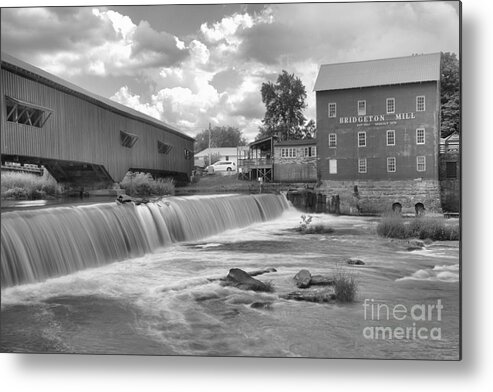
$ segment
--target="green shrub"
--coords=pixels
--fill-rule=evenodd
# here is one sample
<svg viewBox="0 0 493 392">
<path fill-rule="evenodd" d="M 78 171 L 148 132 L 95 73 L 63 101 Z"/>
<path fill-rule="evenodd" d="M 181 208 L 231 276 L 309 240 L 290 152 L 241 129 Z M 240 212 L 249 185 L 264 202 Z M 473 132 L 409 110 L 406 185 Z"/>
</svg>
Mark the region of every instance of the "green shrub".
<svg viewBox="0 0 493 392">
<path fill-rule="evenodd" d="M 425 239 L 439 240 L 443 241 L 448 240 L 458 240 L 460 236 L 458 224 L 448 224 L 444 219 L 438 218 L 419 217 L 411 221 L 409 225 L 410 236 Z"/>
<path fill-rule="evenodd" d="M 404 239 L 414 237 L 422 239 L 441 240 L 460 240 L 460 234 L 459 225 L 455 223 L 448 223 L 444 218 L 422 217 L 418 217 L 407 221 L 403 218 L 397 215 L 390 215 L 382 218 L 377 227 L 377 232 L 380 236 L 394 238 Z"/>
<path fill-rule="evenodd" d="M 377 233 L 381 236 L 385 237 L 398 238 L 403 239 L 409 237 L 408 230 L 403 219 L 400 215 L 396 214 L 390 214 L 392 215 L 385 216 L 379 223 L 377 227 Z"/>
<path fill-rule="evenodd" d="M 296 230 L 297 231 L 303 234 L 329 234 L 334 232 L 334 229 L 328 226 L 321 224 L 312 224 L 313 217 L 309 215 L 302 215 L 300 223 Z"/>
<path fill-rule="evenodd" d="M 159 178 L 154 180 L 151 174 L 147 173 L 138 173 L 128 172 L 120 184 L 121 188 L 124 189 L 126 194 L 130 196 L 141 196 L 162 195 L 173 194 L 175 186 L 173 178 Z"/>
<path fill-rule="evenodd" d="M 3 188 L 2 186 L 2 197 L 6 199 L 8 199 L 23 200 L 28 199 L 28 193 L 25 188 L 16 187 L 8 189 L 6 189 L 4 193 Z"/>
<path fill-rule="evenodd" d="M 334 232 L 334 229 L 328 226 L 322 224 L 319 224 L 315 225 L 310 225 L 305 228 L 306 229 L 301 230 L 302 233 L 307 234 L 330 234 Z"/>
<path fill-rule="evenodd" d="M 356 296 L 358 289 L 358 282 L 355 276 L 355 273 L 342 268 L 338 268 L 335 273 L 333 278 L 334 282 L 334 287 L 336 299 L 339 302 L 346 303 L 350 303 L 355 301 Z"/>
<path fill-rule="evenodd" d="M 44 199 L 48 195 L 57 195 L 62 192 L 62 188 L 52 176 L 51 177 L 45 169 L 45 174 L 42 176 L 38 176 L 30 173 L 16 172 L 12 172 L 6 171 L 1 173 L 1 190 L 2 198 L 17 199 Z"/>
</svg>

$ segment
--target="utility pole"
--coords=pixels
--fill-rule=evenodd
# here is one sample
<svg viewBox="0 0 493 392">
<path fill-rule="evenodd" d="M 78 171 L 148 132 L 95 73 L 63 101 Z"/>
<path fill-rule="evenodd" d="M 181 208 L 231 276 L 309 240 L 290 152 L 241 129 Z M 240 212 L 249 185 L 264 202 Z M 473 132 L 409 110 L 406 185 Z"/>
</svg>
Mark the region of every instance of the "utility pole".
<svg viewBox="0 0 493 392">
<path fill-rule="evenodd" d="M 212 164 L 211 159 L 211 124 L 209 121 L 209 126 L 208 131 L 209 129 L 208 136 L 209 134 L 208 147 L 208 151 L 209 165 L 211 165 Z"/>
</svg>

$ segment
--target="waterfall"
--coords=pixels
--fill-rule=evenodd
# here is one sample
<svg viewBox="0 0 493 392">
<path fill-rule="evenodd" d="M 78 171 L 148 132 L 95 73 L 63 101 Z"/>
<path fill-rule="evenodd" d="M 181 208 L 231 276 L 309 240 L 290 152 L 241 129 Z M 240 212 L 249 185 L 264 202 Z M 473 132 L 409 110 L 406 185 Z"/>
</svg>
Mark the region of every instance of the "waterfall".
<svg viewBox="0 0 493 392">
<path fill-rule="evenodd" d="M 289 206 L 284 196 L 270 194 L 258 195 L 226 195 L 175 197 L 166 198 L 154 203 L 142 204 L 137 206 L 133 204 L 103 204 L 50 208 L 17 212 L 7 212 L 2 214 L 1 231 L 1 283 L 3 288 L 15 285 L 41 281 L 48 278 L 72 273 L 82 269 L 104 265 L 115 261 L 138 257 L 176 242 L 196 240 L 228 230 L 279 217 Z"/>
</svg>

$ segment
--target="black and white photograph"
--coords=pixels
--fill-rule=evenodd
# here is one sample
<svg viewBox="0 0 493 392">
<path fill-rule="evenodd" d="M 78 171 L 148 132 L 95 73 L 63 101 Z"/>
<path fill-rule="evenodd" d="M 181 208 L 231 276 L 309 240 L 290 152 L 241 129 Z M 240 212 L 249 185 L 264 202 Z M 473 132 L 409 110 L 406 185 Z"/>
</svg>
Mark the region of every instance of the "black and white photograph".
<svg viewBox="0 0 493 392">
<path fill-rule="evenodd" d="M 462 360 L 462 263 L 461 250 L 462 108 L 461 3 L 457 1 L 392 2 L 260 3 L 45 6 L 10 6 L 1 8 L 1 320 L 0 352 L 7 353 L 338 359 Z"/>
</svg>

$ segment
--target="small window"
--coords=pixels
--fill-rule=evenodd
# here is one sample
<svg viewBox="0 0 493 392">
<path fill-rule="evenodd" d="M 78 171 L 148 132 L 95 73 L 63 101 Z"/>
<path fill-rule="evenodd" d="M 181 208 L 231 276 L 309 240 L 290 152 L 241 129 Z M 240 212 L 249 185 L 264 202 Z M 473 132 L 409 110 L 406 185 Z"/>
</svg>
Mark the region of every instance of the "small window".
<svg viewBox="0 0 493 392">
<path fill-rule="evenodd" d="M 304 150 L 304 156 L 307 157 L 312 157 L 316 156 L 316 147 L 305 147 Z"/>
<path fill-rule="evenodd" d="M 164 143 L 160 141 L 157 142 L 158 148 L 158 153 L 163 154 L 169 154 L 173 147 L 171 145 Z"/>
<path fill-rule="evenodd" d="M 120 137 L 121 145 L 128 148 L 132 148 L 139 138 L 138 136 L 124 131 L 120 131 Z"/>
<path fill-rule="evenodd" d="M 358 132 L 358 147 L 366 147 L 366 132 Z"/>
<path fill-rule="evenodd" d="M 296 156 L 296 149 L 294 148 L 282 148 L 281 151 L 281 157 L 288 158 L 295 158 Z"/>
<path fill-rule="evenodd" d="M 335 148 L 337 145 L 337 134 L 335 133 L 330 133 L 328 137 L 328 143 L 329 147 L 331 147 Z"/>
<path fill-rule="evenodd" d="M 446 178 L 449 179 L 456 179 L 457 177 L 457 163 L 455 162 L 446 162 Z"/>
<path fill-rule="evenodd" d="M 395 131 L 393 130 L 388 130 L 386 134 L 387 144 L 387 146 L 394 146 L 395 144 Z"/>
<path fill-rule="evenodd" d="M 387 158 L 387 172 L 396 172 L 396 158 L 394 157 L 391 157 Z"/>
<path fill-rule="evenodd" d="M 361 159 L 358 159 L 358 172 L 361 173 L 367 173 L 367 159 L 365 158 Z"/>
<path fill-rule="evenodd" d="M 330 160 L 329 161 L 329 173 L 332 174 L 337 174 L 337 160 L 333 159 L 332 159 Z"/>
<path fill-rule="evenodd" d="M 357 107 L 358 115 L 366 115 L 366 100 L 358 100 Z"/>
<path fill-rule="evenodd" d="M 416 99 L 416 111 L 425 111 L 425 96 L 417 96 Z"/>
<path fill-rule="evenodd" d="M 416 130 L 416 143 L 419 144 L 425 144 L 425 129 L 421 129 L 421 128 Z"/>
<path fill-rule="evenodd" d="M 426 157 L 424 156 L 417 156 L 416 158 L 417 166 L 417 170 L 418 172 L 422 172 L 426 171 Z"/>
<path fill-rule="evenodd" d="M 391 114 L 395 113 L 395 98 L 387 98 L 386 101 L 386 112 L 387 114 Z"/>
<path fill-rule="evenodd" d="M 328 106 L 328 117 L 331 118 L 335 118 L 336 116 L 336 103 L 329 103 Z"/>
<path fill-rule="evenodd" d="M 192 151 L 188 149 L 184 149 L 184 156 L 186 160 L 189 160 L 193 158 L 193 153 Z M 171 147 L 170 149 L 171 151 L 172 146 L 169 147 Z"/>
<path fill-rule="evenodd" d="M 6 115 L 7 121 L 41 128 L 43 127 L 53 112 L 49 109 L 45 108 L 6 96 L 5 95 L 6 111 Z"/>
</svg>

